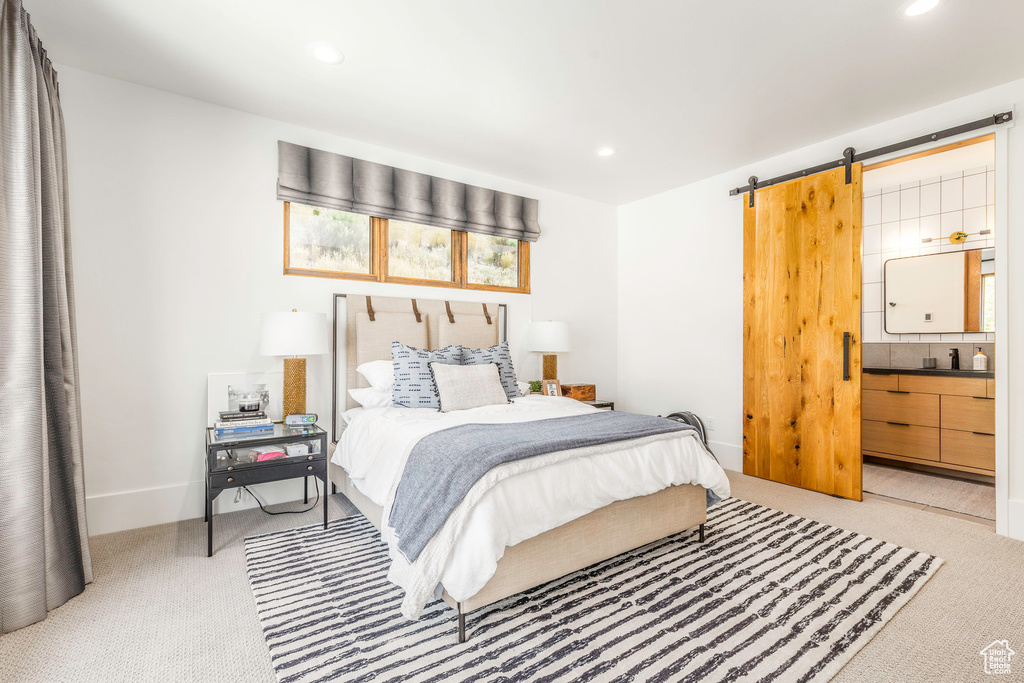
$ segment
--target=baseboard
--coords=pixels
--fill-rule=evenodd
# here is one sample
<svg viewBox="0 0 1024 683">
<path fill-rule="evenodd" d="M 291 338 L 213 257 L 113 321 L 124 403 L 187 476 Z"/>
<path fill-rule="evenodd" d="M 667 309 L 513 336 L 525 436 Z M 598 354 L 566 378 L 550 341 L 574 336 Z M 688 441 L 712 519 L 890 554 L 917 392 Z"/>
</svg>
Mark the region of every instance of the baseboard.
<svg viewBox="0 0 1024 683">
<path fill-rule="evenodd" d="M 1019 540 L 1024 540 L 1024 500 L 1010 498 L 1007 502 L 1007 536 Z"/>
<path fill-rule="evenodd" d="M 720 464 L 724 469 L 742 472 L 742 448 L 737 445 L 714 441 L 713 440 L 708 442 L 709 447 L 714 453 Z"/>
<path fill-rule="evenodd" d="M 86 512 L 90 536 L 204 517 L 205 483 L 201 481 L 168 486 L 89 496 L 86 499 Z M 302 480 L 296 479 L 256 485 L 250 487 L 263 502 L 273 504 L 298 500 L 302 499 Z M 214 502 L 214 514 L 257 507 L 255 499 L 243 490 L 239 502 L 235 502 L 235 490 L 226 490 Z M 309 484 L 309 494 L 312 500 L 316 495 L 312 477 Z M 323 496 L 323 482 L 316 480 Z"/>
</svg>

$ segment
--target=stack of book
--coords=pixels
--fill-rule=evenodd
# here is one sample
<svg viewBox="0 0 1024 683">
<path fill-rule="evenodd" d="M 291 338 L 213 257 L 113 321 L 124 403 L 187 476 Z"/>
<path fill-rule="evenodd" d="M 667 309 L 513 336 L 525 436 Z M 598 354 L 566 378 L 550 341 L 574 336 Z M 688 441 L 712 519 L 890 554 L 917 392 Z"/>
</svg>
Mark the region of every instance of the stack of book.
<svg viewBox="0 0 1024 683">
<path fill-rule="evenodd" d="M 219 421 L 215 422 L 214 428 L 217 435 L 253 436 L 273 432 L 274 426 L 264 411 L 220 411 L 219 416 Z"/>
</svg>

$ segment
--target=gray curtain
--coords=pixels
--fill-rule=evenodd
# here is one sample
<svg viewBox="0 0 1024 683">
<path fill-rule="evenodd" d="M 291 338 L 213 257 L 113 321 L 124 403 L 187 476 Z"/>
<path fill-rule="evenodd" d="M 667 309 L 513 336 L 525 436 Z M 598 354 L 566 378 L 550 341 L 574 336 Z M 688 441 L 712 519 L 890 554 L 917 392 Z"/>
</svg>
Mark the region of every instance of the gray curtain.
<svg viewBox="0 0 1024 683">
<path fill-rule="evenodd" d="M 81 592 L 92 579 L 85 514 L 77 352 L 72 278 L 64 124 L 59 100 L 56 74 L 19 0 L 3 0 L 0 16 L 0 634 L 43 620 L 47 613 Z"/>
<path fill-rule="evenodd" d="M 278 199 L 349 211 L 373 216 L 535 242 L 540 234 L 538 219 L 538 200 L 470 185 L 290 143 L 279 140 Z"/>
</svg>

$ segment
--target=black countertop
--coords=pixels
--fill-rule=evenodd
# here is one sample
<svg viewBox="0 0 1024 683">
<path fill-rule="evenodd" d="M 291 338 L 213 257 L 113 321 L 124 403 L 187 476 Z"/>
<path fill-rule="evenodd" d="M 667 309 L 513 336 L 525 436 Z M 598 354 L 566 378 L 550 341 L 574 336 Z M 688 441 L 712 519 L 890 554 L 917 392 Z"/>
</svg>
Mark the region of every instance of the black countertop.
<svg viewBox="0 0 1024 683">
<path fill-rule="evenodd" d="M 885 375 L 892 374 L 917 375 L 924 376 L 958 377 L 988 379 L 994 379 L 994 372 L 984 371 L 940 369 L 906 368 L 886 368 L 864 367 L 862 373 L 869 374 L 881 374 Z"/>
</svg>

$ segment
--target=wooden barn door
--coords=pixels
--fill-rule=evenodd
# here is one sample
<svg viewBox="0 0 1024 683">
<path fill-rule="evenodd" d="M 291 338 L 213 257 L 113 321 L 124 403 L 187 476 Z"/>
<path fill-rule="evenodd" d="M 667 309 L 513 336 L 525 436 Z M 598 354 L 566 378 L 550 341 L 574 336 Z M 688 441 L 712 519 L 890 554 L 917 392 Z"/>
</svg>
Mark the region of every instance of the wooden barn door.
<svg viewBox="0 0 1024 683">
<path fill-rule="evenodd" d="M 749 207 L 749 195 L 744 195 L 744 402 L 743 467 L 746 474 L 846 498 L 861 500 L 861 243 L 862 227 L 861 164 L 854 164 L 847 184 L 845 167 L 755 191 L 755 207 Z"/>
</svg>

